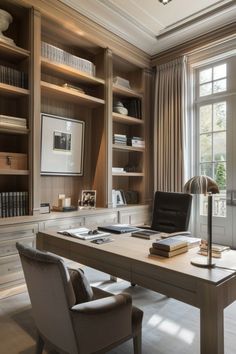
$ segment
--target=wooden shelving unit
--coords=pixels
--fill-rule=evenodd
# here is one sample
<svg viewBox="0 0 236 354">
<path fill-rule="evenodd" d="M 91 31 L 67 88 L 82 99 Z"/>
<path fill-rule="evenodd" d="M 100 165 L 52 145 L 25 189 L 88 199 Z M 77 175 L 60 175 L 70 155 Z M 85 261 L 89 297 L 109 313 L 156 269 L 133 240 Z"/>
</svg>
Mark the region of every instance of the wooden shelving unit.
<svg viewBox="0 0 236 354">
<path fill-rule="evenodd" d="M 12 170 L 14 169 L 10 170 L 10 169 L 8 170 L 0 169 L 0 175 L 15 175 L 28 176 L 29 174 L 29 170 Z"/>
<path fill-rule="evenodd" d="M 9 45 L 5 43 L 1 42 L 0 43 L 0 55 L 2 59 L 6 59 L 12 62 L 18 62 L 29 57 L 30 53 L 29 51 L 24 49 L 17 46 Z"/>
<path fill-rule="evenodd" d="M 46 58 L 42 57 L 41 58 L 41 66 L 44 71 L 55 74 L 65 80 L 69 80 L 76 81 L 87 84 L 96 86 L 105 84 L 105 80 L 95 77 L 94 77 L 84 72 L 77 70 L 72 67 L 66 65 L 53 62 Z"/>
<path fill-rule="evenodd" d="M 141 148 L 137 147 L 116 144 L 113 144 L 113 149 L 116 150 L 131 152 L 144 152 L 145 150 L 145 148 Z"/>
<path fill-rule="evenodd" d="M 141 119 L 136 118 L 125 115 L 124 115 L 117 113 L 114 112 L 113 111 L 112 116 L 114 122 L 123 123 L 129 125 L 140 125 L 144 124 L 144 121 Z"/>
<path fill-rule="evenodd" d="M 0 83 L 0 94 L 6 96 L 11 97 L 24 96 L 28 96 L 30 92 L 29 91 L 29 90 L 19 87 L 6 84 L 2 83 Z"/>
<path fill-rule="evenodd" d="M 131 89 L 126 88 L 119 85 L 115 85 L 114 83 L 113 88 L 113 93 L 118 95 L 120 96 L 127 97 L 140 98 L 140 100 L 143 96 L 142 94 L 135 91 Z"/>
<path fill-rule="evenodd" d="M 123 177 L 144 177 L 145 175 L 144 173 L 140 172 L 141 173 L 137 172 L 132 172 L 118 173 L 114 173 L 113 171 L 112 175 L 114 176 Z"/>
</svg>

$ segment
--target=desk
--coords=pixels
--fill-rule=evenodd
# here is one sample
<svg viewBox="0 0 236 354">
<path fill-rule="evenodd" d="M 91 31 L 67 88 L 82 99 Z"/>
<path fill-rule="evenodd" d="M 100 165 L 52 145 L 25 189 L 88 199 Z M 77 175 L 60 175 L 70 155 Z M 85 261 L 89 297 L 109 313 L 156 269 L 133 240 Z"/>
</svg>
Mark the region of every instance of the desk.
<svg viewBox="0 0 236 354">
<path fill-rule="evenodd" d="M 194 248 L 185 253 L 169 259 L 156 256 L 149 256 L 149 251 L 152 241 L 131 237 L 127 234 L 119 235 L 112 235 L 113 242 L 97 245 L 87 241 L 78 240 L 72 237 L 60 235 L 51 231 L 46 231 L 37 233 L 37 249 L 46 250 L 75 261 L 155 291 L 196 307 L 200 309 L 200 322 L 201 354 L 224 354 L 224 308 L 236 300 L 236 272 L 218 268 L 210 269 L 199 268 L 190 264 L 190 261 L 197 252 L 198 248 Z M 222 259 L 217 260 L 217 265 L 227 267 L 236 268 L 236 251 L 228 251 Z"/>
</svg>

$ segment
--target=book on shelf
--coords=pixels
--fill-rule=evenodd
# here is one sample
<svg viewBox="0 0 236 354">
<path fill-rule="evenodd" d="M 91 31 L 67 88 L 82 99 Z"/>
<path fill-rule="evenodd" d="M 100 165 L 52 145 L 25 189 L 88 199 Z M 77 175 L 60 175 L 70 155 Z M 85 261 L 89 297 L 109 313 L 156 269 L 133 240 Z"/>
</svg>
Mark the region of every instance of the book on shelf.
<svg viewBox="0 0 236 354">
<path fill-rule="evenodd" d="M 0 211 L 1 209 L 0 217 L 4 218 L 6 217 L 23 216 L 28 214 L 28 192 L 24 191 L 20 191 L 14 192 L 16 191 L 11 191 L 9 192 L 1 192 L 0 195 Z"/>
<path fill-rule="evenodd" d="M 91 230 L 87 228 L 83 227 L 80 228 L 79 228 L 64 230 L 58 231 L 58 233 L 63 235 L 70 236 L 83 240 L 91 240 L 103 237 L 110 237 L 110 233 L 106 232 L 102 232 L 98 230 Z"/>
<path fill-rule="evenodd" d="M 168 258 L 170 258 L 177 255 L 184 253 L 186 253 L 188 251 L 188 247 L 186 246 L 171 251 L 167 251 L 162 249 L 157 249 L 153 247 L 149 249 L 150 255 L 156 255 Z"/>
<path fill-rule="evenodd" d="M 151 239 L 160 237 L 160 232 L 153 230 L 144 229 L 140 229 L 140 230 L 133 232 L 131 234 L 132 237 L 136 237 L 150 240 Z"/>
<path fill-rule="evenodd" d="M 115 173 L 126 173 L 126 172 L 123 167 L 112 167 L 112 172 Z"/>
<path fill-rule="evenodd" d="M 187 245 L 188 245 L 186 241 L 176 240 L 172 238 L 166 238 L 168 239 L 163 239 L 155 241 L 152 245 L 154 249 L 159 249 L 167 251 L 171 251 L 182 248 L 183 247 L 187 247 Z"/>
<path fill-rule="evenodd" d="M 26 73 L 4 65 L 0 65 L 0 82 L 10 85 L 23 88 L 27 88 L 28 86 L 28 80 L 27 75 Z"/>
<path fill-rule="evenodd" d="M 118 76 L 117 76 L 113 78 L 113 82 L 115 85 L 119 85 L 128 89 L 131 89 L 129 80 L 123 78 Z"/>
</svg>

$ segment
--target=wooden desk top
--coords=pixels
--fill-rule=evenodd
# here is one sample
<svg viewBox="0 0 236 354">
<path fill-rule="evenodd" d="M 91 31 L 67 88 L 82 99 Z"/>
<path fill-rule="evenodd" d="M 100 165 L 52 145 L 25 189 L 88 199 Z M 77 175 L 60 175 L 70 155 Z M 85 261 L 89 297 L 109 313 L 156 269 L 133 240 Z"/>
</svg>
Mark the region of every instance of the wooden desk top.
<svg viewBox="0 0 236 354">
<path fill-rule="evenodd" d="M 224 252 L 221 259 L 213 259 L 217 266 L 231 268 L 235 270 L 220 269 L 216 267 L 212 269 L 202 268 L 194 266 L 190 263 L 192 258 L 197 256 L 198 247 L 191 248 L 187 253 L 181 254 L 171 258 L 167 258 L 159 256 L 153 256 L 149 255 L 149 248 L 151 247 L 153 240 L 148 240 L 132 237 L 128 234 L 112 234 L 111 237 L 114 241 L 98 245 L 87 241 L 77 239 L 73 237 L 65 236 L 52 231 L 43 231 L 37 235 L 43 235 L 44 241 L 44 245 L 47 244 L 46 250 L 50 250 L 49 244 L 60 245 L 60 248 L 70 249 L 71 255 L 77 252 L 81 255 L 89 253 L 90 258 L 103 260 L 104 263 L 119 263 L 120 267 L 130 264 L 129 265 L 134 272 L 137 268 L 139 272 L 148 267 L 150 272 L 163 271 L 174 272 L 204 281 L 210 282 L 215 285 L 222 282 L 236 274 L 236 252 L 232 250 Z M 58 254 L 64 256 L 59 251 Z"/>
</svg>

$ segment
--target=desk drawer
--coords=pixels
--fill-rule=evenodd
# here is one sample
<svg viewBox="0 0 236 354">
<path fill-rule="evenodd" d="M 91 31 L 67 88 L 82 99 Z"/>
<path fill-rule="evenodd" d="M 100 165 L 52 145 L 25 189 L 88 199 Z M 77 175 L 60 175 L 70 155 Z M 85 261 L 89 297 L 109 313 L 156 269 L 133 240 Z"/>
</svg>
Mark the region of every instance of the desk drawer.
<svg viewBox="0 0 236 354">
<path fill-rule="evenodd" d="M 12 240 L 16 240 L 16 239 L 20 241 L 21 238 L 30 237 L 35 236 L 38 231 L 38 224 L 24 224 L 26 225 L 21 224 L 21 225 L 8 226 L 0 227 L 0 242 L 3 241 Z"/>
<path fill-rule="evenodd" d="M 35 243 L 35 238 L 34 236 L 32 237 L 22 238 L 18 240 L 14 240 L 16 239 L 0 242 L 0 257 L 3 257 L 13 255 L 18 253 L 17 249 L 16 248 L 16 241 L 18 241 L 23 244 L 26 245 L 33 247 L 34 247 Z"/>
<path fill-rule="evenodd" d="M 20 259 L 19 255 L 14 255 L 12 256 L 1 257 L 0 260 L 0 286 L 4 284 L 4 286 L 8 283 L 13 282 L 20 279 L 23 281 L 24 277 Z"/>
<path fill-rule="evenodd" d="M 90 228 L 95 228 L 99 226 L 113 224 L 118 222 L 118 219 L 117 212 L 110 212 L 112 213 L 101 214 L 103 215 L 86 216 L 85 221 L 85 225 Z"/>
</svg>

